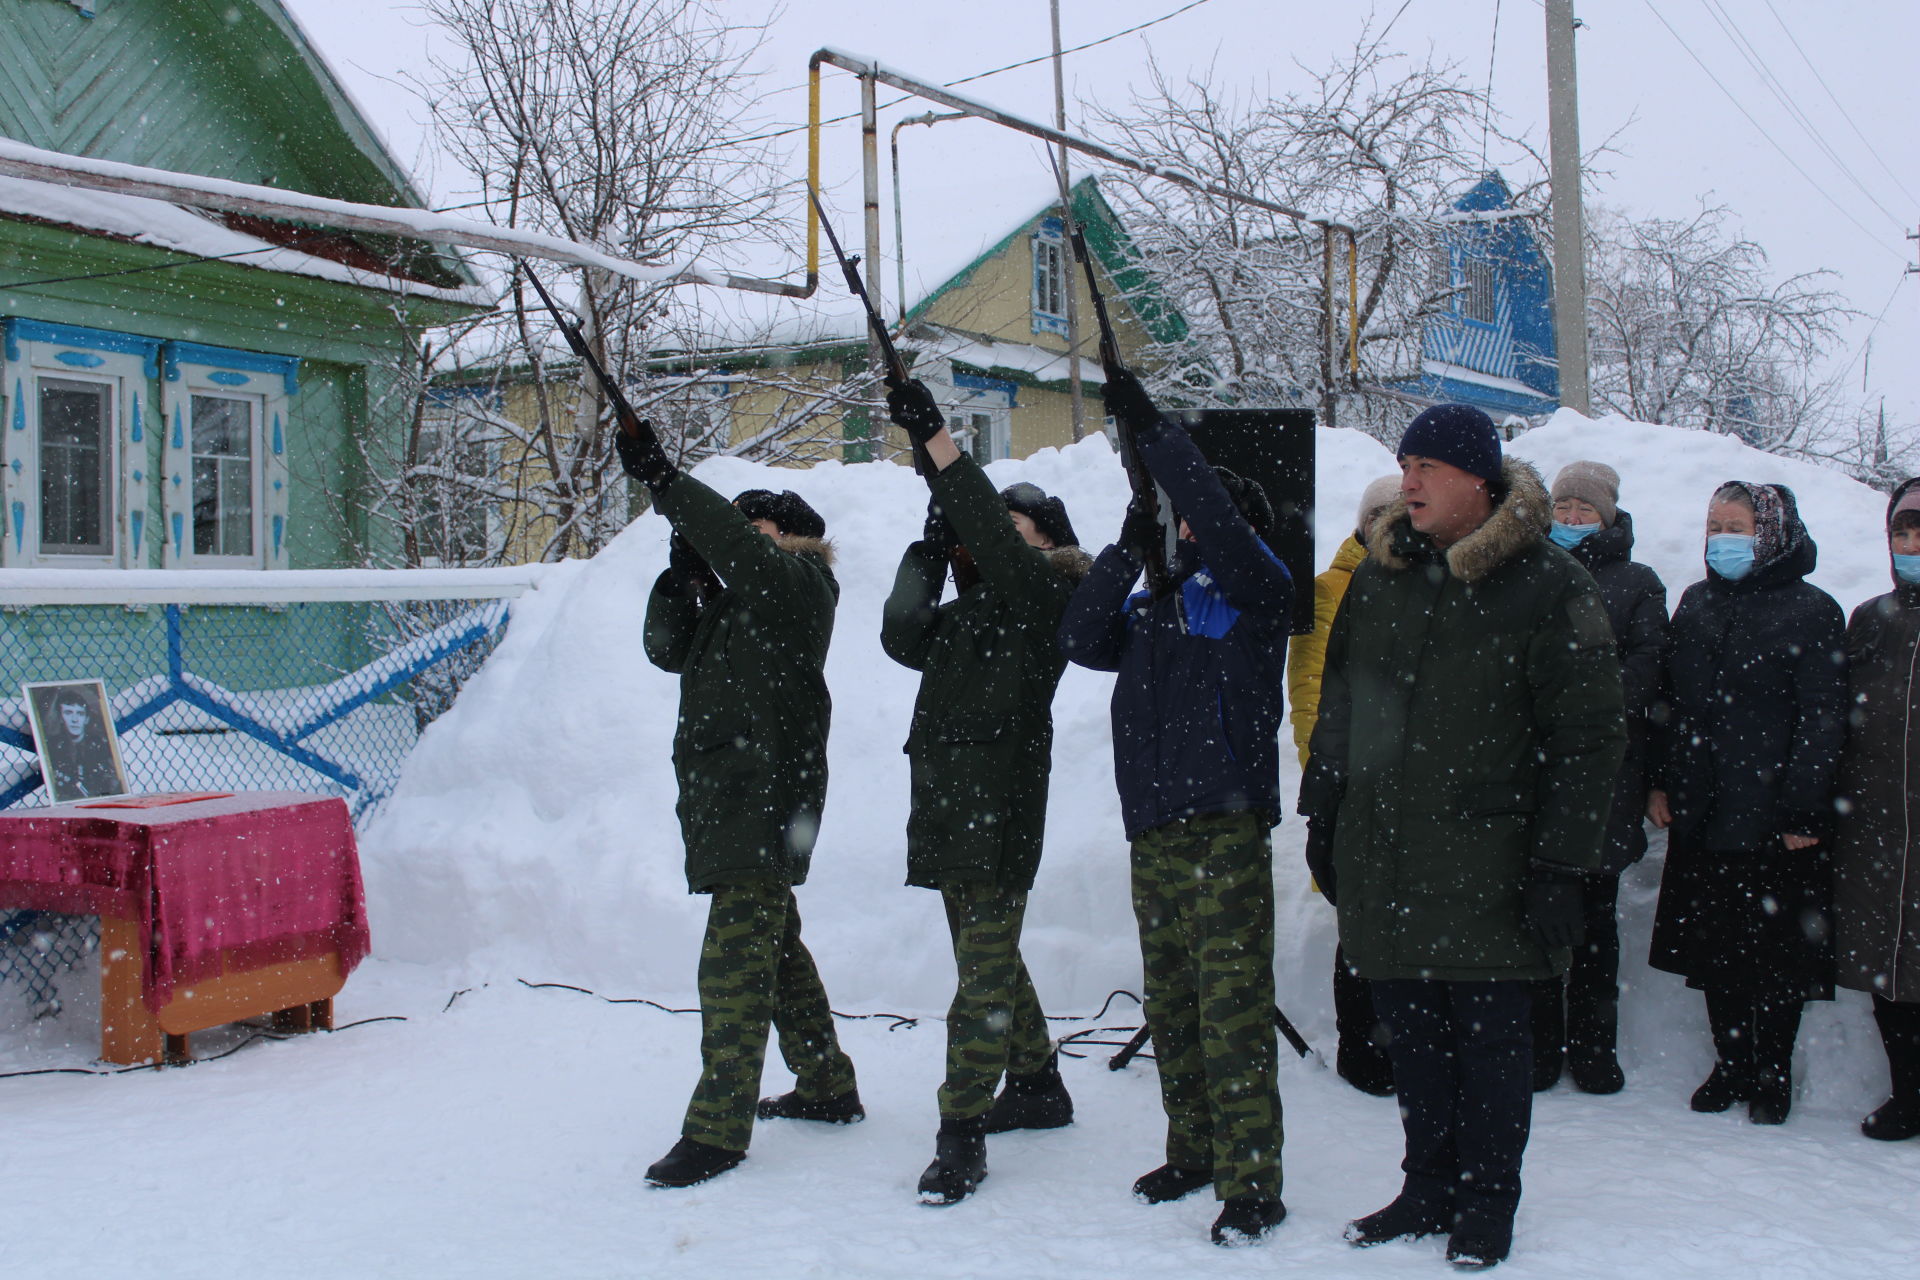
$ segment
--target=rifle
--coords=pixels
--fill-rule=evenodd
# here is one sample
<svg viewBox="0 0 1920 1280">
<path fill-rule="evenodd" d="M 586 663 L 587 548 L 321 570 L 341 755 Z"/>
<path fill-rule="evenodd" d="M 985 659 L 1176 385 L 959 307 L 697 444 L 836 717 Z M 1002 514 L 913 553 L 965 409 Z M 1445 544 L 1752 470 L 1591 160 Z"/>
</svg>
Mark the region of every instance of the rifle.
<svg viewBox="0 0 1920 1280">
<path fill-rule="evenodd" d="M 1133 494 L 1147 503 L 1161 529 L 1161 537 L 1140 548 L 1149 592 L 1156 598 L 1166 593 L 1170 583 L 1169 564 L 1173 557 L 1178 532 L 1170 516 L 1170 502 L 1141 459 L 1133 430 L 1122 422 L 1116 424 L 1121 458 Z M 1082 266 L 1099 329 L 1098 355 L 1106 377 L 1126 371 L 1106 302 L 1095 275 L 1083 233 L 1072 217 L 1070 192 L 1051 150 L 1047 152 L 1060 188 L 1063 220 L 1076 261 Z"/>
<path fill-rule="evenodd" d="M 571 349 L 590 369 L 614 410 L 620 431 L 637 438 L 645 431 L 652 431 L 650 424 L 643 423 L 593 353 L 578 328 L 568 322 L 536 276 L 522 263 L 520 268 L 526 275 L 546 308 L 557 324 Z"/>
<path fill-rule="evenodd" d="M 883 379 L 886 386 L 897 389 L 910 381 L 910 374 L 868 292 L 858 270 L 859 257 L 845 254 L 815 189 L 809 183 L 808 192 L 831 249 L 841 268 L 849 290 L 860 302 L 865 312 L 869 326 L 881 350 L 886 370 Z M 936 472 L 924 445 L 914 440 L 912 448 L 915 473 L 929 480 Z"/>
<path fill-rule="evenodd" d="M 808 192 L 831 249 L 841 268 L 849 290 L 862 304 L 871 330 L 881 350 L 886 368 L 883 381 L 890 389 L 904 386 L 910 379 L 910 374 L 865 286 L 858 269 L 859 256 L 849 257 L 844 252 L 815 190 L 809 183 Z M 979 578 L 979 570 L 963 546 L 953 551 L 949 557 L 957 588 L 963 592 Z M 911 441 L 914 471 L 926 480 L 930 486 L 937 471 L 924 444 L 918 441 Z"/>
</svg>

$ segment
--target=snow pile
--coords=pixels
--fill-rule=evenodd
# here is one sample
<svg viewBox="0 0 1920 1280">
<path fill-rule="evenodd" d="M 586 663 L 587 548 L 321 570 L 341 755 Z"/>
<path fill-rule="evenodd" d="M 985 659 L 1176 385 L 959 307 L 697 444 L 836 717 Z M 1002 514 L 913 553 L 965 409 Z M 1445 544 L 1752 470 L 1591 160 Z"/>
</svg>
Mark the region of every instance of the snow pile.
<svg viewBox="0 0 1920 1280">
<path fill-rule="evenodd" d="M 592 561 L 564 565 L 516 602 L 510 634 L 451 711 L 427 731 L 363 847 L 375 944 L 382 956 L 440 966 L 454 982 L 519 976 L 677 1002 L 690 996 L 706 902 L 685 892 L 669 756 L 678 681 L 648 665 L 640 645 L 647 590 L 666 559 L 667 524 L 648 514 Z M 901 549 L 919 531 L 925 485 L 903 466 L 871 464 L 782 471 L 716 457 L 696 474 L 725 494 L 752 487 L 794 488 L 823 513 L 836 546 L 842 595 L 827 676 L 835 699 L 830 755 L 832 784 L 811 880 L 799 893 L 809 940 L 837 1008 L 941 1011 L 951 993 L 952 967 L 936 894 L 903 887 L 908 782 L 903 743 L 918 676 L 883 656 L 878 621 Z M 1672 601 L 1699 573 L 1706 496 L 1726 478 L 1789 482 L 1823 551 L 1817 582 L 1849 608 L 1888 587 L 1881 495 L 1836 473 L 1758 453 L 1727 438 L 1565 413 L 1512 446 L 1548 475 L 1572 458 L 1596 458 L 1617 466 L 1645 559 L 1668 581 Z M 1047 855 L 1030 904 L 1024 952 L 1051 1011 L 1089 1013 L 1114 987 L 1139 988 L 1139 960 L 1128 896 L 1127 859 L 1112 778 L 1107 706 L 1112 678 L 1070 667 L 1055 702 L 1056 742 Z M 1661 844 L 1623 883 L 1624 1039 L 1628 1072 L 1672 1055 L 1676 1072 L 1704 1072 L 1708 1051 L 1699 997 L 1643 965 Z M 1276 834 L 1280 1000 L 1310 1038 L 1331 1046 L 1332 913 L 1305 887 L 1298 820 L 1289 815 Z M 1123 474 L 1105 439 L 990 466 L 996 485 L 1026 479 L 1064 497 L 1080 535 L 1097 548 L 1117 529 L 1127 494 Z M 1868 1102 L 1884 1068 L 1860 998 L 1815 1009 L 1802 1040 L 1816 1087 L 1849 1104 Z M 1389 450 L 1354 430 L 1319 431 L 1317 537 L 1322 565 L 1345 535 L 1365 483 L 1395 469 Z M 1283 792 L 1297 788 L 1297 771 L 1287 751 Z"/>
</svg>

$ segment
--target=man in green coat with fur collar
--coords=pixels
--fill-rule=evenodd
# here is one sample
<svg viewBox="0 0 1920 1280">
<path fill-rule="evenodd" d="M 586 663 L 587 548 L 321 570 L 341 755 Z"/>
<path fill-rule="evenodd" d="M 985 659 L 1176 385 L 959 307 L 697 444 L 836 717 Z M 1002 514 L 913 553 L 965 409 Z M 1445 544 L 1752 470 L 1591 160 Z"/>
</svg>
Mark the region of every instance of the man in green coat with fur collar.
<svg viewBox="0 0 1920 1280">
<path fill-rule="evenodd" d="M 1551 510 L 1544 484 L 1531 465 L 1504 458 L 1492 420 L 1470 405 L 1442 405 L 1420 414 L 1403 435 L 1401 499 L 1370 525 L 1368 557 L 1356 570 L 1329 637 L 1321 700 L 1299 809 L 1309 817 L 1308 861 L 1337 914 L 1347 963 L 1372 983 L 1375 1008 L 1392 1035 L 1388 1048 L 1406 1136 L 1403 1191 L 1388 1207 L 1349 1224 L 1348 1239 L 1357 1245 L 1450 1232 L 1449 1259 L 1466 1266 L 1493 1266 L 1509 1252 L 1531 1105 L 1530 991 L 1526 981 L 1564 972 L 1580 927 L 1580 873 L 1597 868 L 1625 737 L 1623 698 L 1611 627 L 1591 576 L 1547 537 Z"/>
<path fill-rule="evenodd" d="M 918 1185 L 923 1202 L 945 1205 L 966 1198 L 986 1175 L 985 1134 L 1065 1126 L 1073 1116 L 1043 1012 L 1018 948 L 1026 902 L 1042 853 L 1053 733 L 1051 703 L 1065 664 L 1054 639 L 1074 588 L 1090 566 L 1060 500 L 1025 482 L 997 494 L 983 471 L 954 442 L 928 389 L 912 380 L 888 396 L 895 422 L 924 445 L 933 467 L 928 525 L 902 558 L 882 624 L 882 645 L 894 660 L 923 673 L 906 748 L 911 763 L 912 803 L 908 831 L 908 883 L 940 891 L 950 927 L 959 980 L 948 1017 L 947 1071 L 940 1092 L 936 1155 Z M 958 597 L 940 604 L 950 559 L 954 566 Z M 993 1092 L 1004 1072 L 1007 1087 L 996 1100 Z"/>
<path fill-rule="evenodd" d="M 795 493 L 750 489 L 729 502 L 700 482 L 672 468 L 647 424 L 641 436 L 616 435 L 625 469 L 646 484 L 675 531 L 669 565 L 653 586 L 646 618 L 645 649 L 654 665 L 681 676 L 681 698 L 673 750 L 689 891 L 712 897 L 699 968 L 703 1069 L 675 1146 L 645 1176 L 654 1185 L 679 1187 L 699 1183 L 741 1163 L 750 1139 L 769 1026 L 778 1027 L 782 1055 L 798 1080 L 794 1093 L 760 1103 L 760 1114 L 847 1123 L 863 1118 L 852 1064 L 838 1045 L 826 994 L 800 933 L 800 917 L 792 889 L 806 878 L 826 793 L 830 699 L 823 675 L 839 592 L 822 518 Z"/>
</svg>

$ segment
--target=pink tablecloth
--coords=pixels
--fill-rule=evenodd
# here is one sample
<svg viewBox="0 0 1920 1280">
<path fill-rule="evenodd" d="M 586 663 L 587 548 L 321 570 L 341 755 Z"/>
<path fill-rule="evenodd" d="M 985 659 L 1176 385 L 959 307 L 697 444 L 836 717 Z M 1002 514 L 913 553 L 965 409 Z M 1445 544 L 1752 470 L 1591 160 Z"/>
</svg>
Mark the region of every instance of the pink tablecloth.
<svg viewBox="0 0 1920 1280">
<path fill-rule="evenodd" d="M 232 967 L 248 969 L 339 951 L 343 972 L 350 972 L 370 951 L 363 888 L 347 805 L 337 798 L 290 792 L 255 792 L 146 810 L 83 808 L 76 804 L 0 812 L 0 905 L 136 919 L 145 956 L 143 994 L 151 1010 L 163 1009 L 177 989 L 221 973 L 223 951 Z"/>
</svg>

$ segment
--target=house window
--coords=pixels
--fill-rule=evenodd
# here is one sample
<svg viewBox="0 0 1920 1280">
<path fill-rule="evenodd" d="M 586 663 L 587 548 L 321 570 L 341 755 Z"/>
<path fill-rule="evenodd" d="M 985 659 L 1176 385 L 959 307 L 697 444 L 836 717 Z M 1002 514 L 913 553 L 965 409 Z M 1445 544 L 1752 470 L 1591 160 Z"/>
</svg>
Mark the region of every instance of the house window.
<svg viewBox="0 0 1920 1280">
<path fill-rule="evenodd" d="M 416 489 L 414 532 L 419 563 L 429 566 L 479 565 L 490 560 L 497 519 L 494 503 L 485 496 L 497 473 L 498 450 L 486 437 L 494 430 L 492 417 L 473 404 L 458 403 L 430 411 L 422 423 L 415 462 L 424 477 Z"/>
<path fill-rule="evenodd" d="M 162 345 L 162 405 L 165 425 L 160 474 L 164 521 L 163 564 L 169 568 L 288 568 L 289 562 L 290 475 L 288 455 L 291 403 L 298 390 L 298 359 L 172 340 Z"/>
<path fill-rule="evenodd" d="M 1487 260 L 1468 257 L 1462 261 L 1462 290 L 1457 296 L 1458 310 L 1468 318 L 1482 323 L 1493 324 L 1496 319 L 1496 282 L 1493 264 Z"/>
<path fill-rule="evenodd" d="M 195 394 L 191 398 L 191 444 L 193 553 L 197 557 L 252 557 L 255 549 L 257 401 L 249 398 Z"/>
<path fill-rule="evenodd" d="M 966 373 L 955 373 L 952 401 L 943 407 L 957 444 L 981 464 L 1011 456 L 1011 414 L 1016 405 L 1013 384 L 1002 380 Z"/>
<path fill-rule="evenodd" d="M 153 545 L 147 516 L 151 492 L 151 385 L 158 376 L 159 339 L 11 316 L 0 321 L 0 496 L 0 565 L 72 568 L 146 567 L 151 561 Z"/>
<path fill-rule="evenodd" d="M 108 557 L 114 553 L 114 408 L 113 383 L 57 377 L 36 378 L 39 432 L 39 549 L 42 555 Z"/>
<path fill-rule="evenodd" d="M 1064 226 L 1059 219 L 1049 218 L 1042 221 L 1032 241 L 1034 263 L 1032 309 L 1033 316 L 1032 331 L 1036 333 L 1047 332 L 1065 335 L 1067 331 L 1066 311 L 1067 305 L 1066 291 L 1068 279 Z"/>
</svg>

